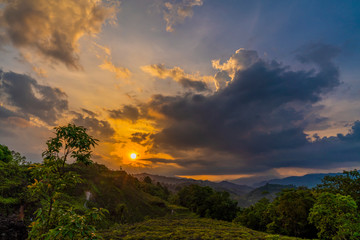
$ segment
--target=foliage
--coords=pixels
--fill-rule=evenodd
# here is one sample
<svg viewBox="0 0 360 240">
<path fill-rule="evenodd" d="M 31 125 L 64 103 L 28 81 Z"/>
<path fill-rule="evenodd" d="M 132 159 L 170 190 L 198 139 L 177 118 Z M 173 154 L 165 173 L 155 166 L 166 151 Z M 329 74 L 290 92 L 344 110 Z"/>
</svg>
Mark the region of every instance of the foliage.
<svg viewBox="0 0 360 240">
<path fill-rule="evenodd" d="M 28 183 L 28 173 L 27 166 L 24 159 L 19 153 L 9 150 L 7 146 L 0 145 L 0 214 L 8 215 L 12 213 L 19 208 L 19 206 L 23 204 L 26 198 L 25 190 Z"/>
<path fill-rule="evenodd" d="M 150 177 L 148 176 L 147 175 L 144 179 L 144 182 L 150 184 L 152 184 L 152 181 Z"/>
<path fill-rule="evenodd" d="M 321 192 L 330 192 L 336 194 L 338 193 L 345 196 L 350 195 L 356 202 L 358 206 L 360 203 L 360 173 L 357 169 L 350 171 L 343 171 L 343 175 L 331 176 L 325 176 L 322 181 L 322 184 L 321 184 L 317 186 L 317 190 Z"/>
<path fill-rule="evenodd" d="M 309 221 L 314 224 L 319 231 L 317 236 L 322 239 L 360 239 L 360 221 L 359 217 L 357 213 L 357 206 L 355 201 L 349 196 L 344 196 L 339 194 L 335 194 L 327 192 L 324 192 L 319 195 L 316 202 L 311 210 L 310 209 Z"/>
<path fill-rule="evenodd" d="M 56 161 L 62 163 L 63 168 L 68 157 L 72 157 L 77 162 L 85 163 L 83 164 L 88 165 L 93 162 L 90 160 L 91 154 L 91 147 L 95 147 L 98 141 L 86 133 L 86 128 L 72 124 L 68 124 L 67 126 L 63 126 L 55 127 L 56 133 L 56 137 L 50 138 L 47 142 L 47 149 L 43 153 L 43 157 L 51 161 Z M 61 151 L 63 153 L 61 156 Z"/>
<path fill-rule="evenodd" d="M 0 144 L 0 161 L 5 163 L 9 163 L 13 158 L 11 152 L 8 148 L 7 146 L 3 145 Z"/>
<path fill-rule="evenodd" d="M 264 199 L 259 200 L 256 204 L 251 206 L 248 208 L 243 209 L 239 212 L 237 217 L 234 220 L 234 222 L 238 222 L 245 226 L 255 230 L 264 231 L 266 231 L 267 227 L 267 225 L 271 222 L 269 218 L 268 209 L 270 202 L 267 198 L 262 198 Z"/>
<path fill-rule="evenodd" d="M 314 206 L 315 199 L 311 191 L 305 188 L 301 188 L 297 189 L 286 189 L 269 205 L 268 210 L 269 217 L 272 222 L 267 226 L 268 232 L 278 233 L 292 236 L 303 237 L 312 237 L 316 236 L 316 231 L 314 226 L 308 222 L 308 218 L 309 210 Z"/>
<path fill-rule="evenodd" d="M 180 205 L 188 208 L 197 214 L 202 217 L 210 217 L 215 219 L 231 221 L 235 218 L 237 210 L 237 202 L 230 199 L 230 194 L 226 192 L 215 192 L 212 188 L 208 187 L 203 187 L 196 185 L 190 185 L 186 186 L 178 192 L 178 200 Z"/>
<path fill-rule="evenodd" d="M 79 175 L 71 171 L 68 171 L 66 163 L 69 157 L 74 158 L 76 162 L 80 162 L 86 164 L 91 164 L 91 147 L 95 146 L 97 140 L 88 135 L 85 128 L 70 124 L 66 126 L 55 127 L 56 136 L 47 140 L 47 150 L 43 151 L 44 160 L 43 164 L 33 164 L 31 168 L 34 179 L 34 183 L 28 187 L 32 197 L 40 200 L 41 207 L 37 210 L 35 220 L 31 225 L 30 239 L 49 239 L 49 234 L 57 229 L 61 229 L 59 220 L 71 215 L 75 220 L 77 215 L 63 214 L 70 209 L 70 204 L 67 200 L 68 197 L 64 190 L 82 182 L 82 180 Z M 79 224 L 75 225 L 78 229 L 85 227 L 78 222 Z M 63 229 L 65 232 L 57 234 L 63 235 L 69 230 Z"/>
<path fill-rule="evenodd" d="M 140 181 L 136 178 L 128 174 L 124 171 L 119 171 L 109 170 L 106 166 L 95 163 L 89 166 L 85 167 L 81 164 L 76 163 L 68 166 L 70 170 L 79 174 L 84 181 L 72 189 L 68 188 L 67 192 L 74 200 L 82 202 L 84 201 L 84 192 L 87 191 L 91 192 L 91 196 L 87 204 L 90 207 L 105 207 L 110 212 L 106 219 L 104 219 L 98 227 L 105 228 L 115 223 L 130 223 L 142 221 L 147 216 L 152 218 L 156 217 L 163 216 L 170 212 L 165 201 L 156 196 L 152 196 L 146 192 L 144 192 L 144 187 L 148 185 Z M 150 188 L 155 188 L 160 191 L 158 186 L 151 184 Z"/>
<path fill-rule="evenodd" d="M 44 231 L 36 228 L 41 228 L 45 224 L 46 218 L 42 214 L 41 208 L 37 213 L 37 217 L 36 221 L 32 223 L 32 230 L 29 237 L 31 239 L 43 239 L 50 240 L 57 239 L 61 240 L 82 239 L 86 240 L 91 239 L 95 240 L 98 239 L 103 239 L 97 235 L 94 225 L 103 219 L 108 210 L 95 208 L 91 209 L 86 209 L 85 214 L 79 214 L 72 208 L 70 208 L 65 210 L 61 209 L 56 209 L 59 210 L 57 221 L 58 222 L 56 227 L 46 232 L 41 235 L 38 234 Z"/>
<path fill-rule="evenodd" d="M 143 181 L 141 185 L 141 189 L 145 192 L 158 197 L 164 200 L 168 200 L 170 195 L 170 194 L 169 190 L 158 182 L 155 184 L 153 184 L 151 178 L 148 176 L 146 176 Z"/>
</svg>

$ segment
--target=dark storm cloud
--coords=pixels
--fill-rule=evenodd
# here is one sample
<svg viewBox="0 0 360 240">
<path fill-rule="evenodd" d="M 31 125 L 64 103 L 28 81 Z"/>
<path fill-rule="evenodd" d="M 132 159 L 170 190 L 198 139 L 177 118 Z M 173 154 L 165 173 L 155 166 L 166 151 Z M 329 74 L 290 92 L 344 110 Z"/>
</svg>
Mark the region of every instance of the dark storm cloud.
<svg viewBox="0 0 360 240">
<path fill-rule="evenodd" d="M 130 105 L 124 105 L 122 109 L 112 110 L 108 110 L 110 117 L 116 119 L 128 119 L 132 121 L 132 122 L 136 122 L 139 119 L 140 115 L 138 108 Z"/>
<path fill-rule="evenodd" d="M 85 127 L 85 128 L 89 129 L 90 133 L 96 138 L 100 138 L 102 140 L 109 140 L 115 133 L 115 131 L 107 121 L 98 119 L 94 116 L 90 115 L 91 116 L 85 116 L 82 114 L 78 113 L 74 113 L 77 117 L 72 120 L 76 125 Z"/>
<path fill-rule="evenodd" d="M 188 89 L 192 89 L 196 91 L 201 92 L 208 90 L 207 84 L 201 81 L 191 80 L 187 78 L 183 78 L 179 80 L 180 85 L 185 88 Z"/>
<path fill-rule="evenodd" d="M 312 44 L 297 50 L 297 58 L 304 62 L 317 68 L 310 70 L 293 71 L 289 66 L 285 66 L 275 61 L 265 61 L 260 59 L 244 69 L 236 72 L 234 79 L 226 87 L 211 95 L 187 94 L 180 96 L 169 96 L 155 95 L 146 107 L 164 116 L 163 120 L 159 119 L 159 125 L 163 129 L 154 135 L 152 150 L 157 150 L 179 156 L 185 152 L 201 151 L 208 156 L 208 160 L 203 157 L 197 159 L 198 163 L 211 161 L 206 170 L 210 172 L 235 173 L 259 170 L 266 170 L 274 167 L 295 166 L 303 166 L 312 162 L 311 154 L 306 156 L 306 152 L 311 153 L 321 143 L 311 143 L 304 131 L 308 126 L 325 125 L 327 119 L 317 115 L 313 104 L 318 104 L 324 94 L 332 90 L 340 84 L 339 77 L 339 71 L 331 60 L 340 52 L 337 48 L 321 44 Z M 189 161 L 197 157 L 182 156 L 183 162 Z M 327 158 L 320 158 L 318 166 L 326 164 Z M 306 149 L 301 158 L 293 155 L 298 153 L 302 149 Z M 190 169 L 194 173 L 200 169 Z M 350 139 L 350 134 L 345 137 Z"/>
<path fill-rule="evenodd" d="M 292 71 L 275 61 L 267 62 L 259 61 L 248 68 L 237 72 L 234 80 L 225 88 L 210 96 L 196 95 L 189 95 L 174 97 L 154 96 L 150 104 L 151 108 L 166 116 L 171 122 L 171 126 L 166 127 L 159 133 L 155 135 L 155 144 L 160 147 L 203 148 L 209 148 L 237 153 L 252 153 L 266 151 L 271 151 L 277 149 L 298 147 L 307 143 L 303 122 L 306 112 L 303 106 L 318 102 L 322 94 L 327 92 L 339 84 L 338 71 L 330 66 L 321 66 L 322 68 L 327 67 L 326 71 Z"/>
<path fill-rule="evenodd" d="M 33 115 L 39 118 L 43 121 L 49 124 L 53 124 L 60 117 L 61 113 L 68 109 L 67 95 L 63 91 L 58 88 L 53 88 L 49 86 L 38 84 L 36 80 L 25 74 L 19 74 L 12 72 L 2 72 L 0 69 L 0 93 L 5 99 L 5 103 L 18 108 L 18 113 L 25 116 Z"/>
</svg>

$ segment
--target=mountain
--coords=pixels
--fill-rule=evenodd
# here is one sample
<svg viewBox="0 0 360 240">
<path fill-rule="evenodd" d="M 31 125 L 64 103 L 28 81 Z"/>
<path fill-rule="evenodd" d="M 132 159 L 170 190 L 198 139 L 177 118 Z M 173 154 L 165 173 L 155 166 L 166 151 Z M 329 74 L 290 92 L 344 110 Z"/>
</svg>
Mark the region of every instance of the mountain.
<svg viewBox="0 0 360 240">
<path fill-rule="evenodd" d="M 255 188 L 250 187 L 246 185 L 239 185 L 228 181 L 216 182 L 207 181 L 190 179 L 184 178 L 168 177 L 150 174 L 146 173 L 132 175 L 142 181 L 146 177 L 150 177 L 153 182 L 158 182 L 167 187 L 170 191 L 175 192 L 179 190 L 186 185 L 195 184 L 202 186 L 208 186 L 212 188 L 217 191 L 226 191 L 233 195 L 237 195 L 239 196 L 244 195 Z"/>
<path fill-rule="evenodd" d="M 334 176 L 342 174 L 343 173 L 320 173 L 316 174 L 309 174 L 302 176 L 293 176 L 280 179 L 273 179 L 256 183 L 252 186 L 262 186 L 266 184 L 273 184 L 288 185 L 301 186 L 305 186 L 309 188 L 312 188 L 321 183 L 322 178 L 326 176 Z"/>
</svg>

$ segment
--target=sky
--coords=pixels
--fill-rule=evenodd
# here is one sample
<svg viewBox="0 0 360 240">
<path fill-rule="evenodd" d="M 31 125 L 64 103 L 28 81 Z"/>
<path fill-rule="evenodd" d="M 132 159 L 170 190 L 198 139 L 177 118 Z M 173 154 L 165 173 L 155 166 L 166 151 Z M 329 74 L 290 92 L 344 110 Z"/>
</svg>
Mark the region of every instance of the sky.
<svg viewBox="0 0 360 240">
<path fill-rule="evenodd" d="M 360 1 L 304 0 L 253 1 L 237 0 L 119 0 L 0 0 L 0 143 L 20 153 L 33 162 L 42 162 L 41 154 L 46 148 L 46 142 L 54 133 L 54 127 L 71 123 L 86 127 L 90 135 L 100 140 L 93 153 L 93 160 L 115 170 L 121 168 L 131 173 L 147 173 L 218 181 L 236 179 L 266 179 L 315 173 L 332 172 L 358 168 L 360 164 L 360 7 Z"/>
</svg>

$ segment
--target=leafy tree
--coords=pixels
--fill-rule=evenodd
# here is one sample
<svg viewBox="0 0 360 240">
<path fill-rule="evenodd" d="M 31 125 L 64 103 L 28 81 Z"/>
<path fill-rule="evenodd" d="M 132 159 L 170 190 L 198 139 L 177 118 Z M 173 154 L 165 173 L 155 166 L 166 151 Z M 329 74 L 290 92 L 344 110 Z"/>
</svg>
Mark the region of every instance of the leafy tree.
<svg viewBox="0 0 360 240">
<path fill-rule="evenodd" d="M 266 231 L 267 227 L 267 225 L 271 222 L 269 218 L 268 209 L 270 202 L 267 198 L 263 198 L 260 200 L 255 204 L 247 208 L 241 210 L 238 215 L 234 220 L 234 222 L 238 222 L 245 226 L 255 230 L 264 231 Z"/>
<path fill-rule="evenodd" d="M 10 150 L 9 150 L 7 146 L 3 145 L 0 144 L 0 161 L 5 162 L 3 163 L 8 163 L 12 160 L 13 160 L 12 154 Z"/>
<path fill-rule="evenodd" d="M 19 153 L 9 150 L 7 146 L 3 145 L 0 145 L 0 213 L 7 215 L 12 214 L 24 203 L 25 198 L 26 186 L 28 183 L 28 170 L 23 157 Z"/>
<path fill-rule="evenodd" d="M 298 189 L 289 189 L 283 190 L 279 197 L 276 198 L 269 206 L 268 210 L 269 216 L 272 222 L 267 226 L 268 231 L 282 234 L 300 237 L 312 237 L 317 234 L 314 226 L 308 222 L 308 217 L 310 209 L 314 206 L 315 199 L 311 191 L 305 188 L 300 188 Z"/>
<path fill-rule="evenodd" d="M 316 202 L 313 207 L 310 211 L 309 217 L 309 221 L 314 224 L 319 231 L 317 236 L 322 239 L 360 239 L 360 220 L 357 214 L 357 205 L 355 201 L 349 196 L 344 196 L 339 194 L 335 194 L 327 192 L 324 192 L 319 195 Z"/>
<path fill-rule="evenodd" d="M 86 218 L 80 216 L 81 208 L 77 211 L 71 210 L 69 202 L 67 200 L 68 196 L 64 193 L 66 189 L 82 182 L 82 180 L 76 173 L 67 170 L 66 162 L 71 158 L 80 163 L 87 165 L 93 163 L 90 159 L 91 155 L 91 148 L 95 146 L 98 140 L 88 135 L 84 127 L 69 124 L 65 126 L 56 127 L 55 137 L 51 138 L 47 141 L 47 148 L 43 153 L 44 160 L 43 164 L 32 164 L 32 173 L 34 177 L 34 183 L 28 187 L 32 196 L 40 200 L 41 207 L 35 212 L 36 216 L 35 220 L 31 225 L 30 239 L 53 239 L 53 234 L 56 228 L 61 232 L 56 233 L 60 236 L 65 236 L 67 232 L 73 232 L 76 236 L 77 228 L 84 228 L 85 221 L 80 221 L 79 219 Z M 79 221 L 77 225 L 71 225 L 71 228 L 66 228 L 67 225 L 62 224 L 61 219 L 64 218 L 78 219 Z M 86 210 L 88 216 L 100 211 L 96 209 L 93 213 Z M 86 238 L 90 239 L 96 233 L 92 233 Z"/>
<path fill-rule="evenodd" d="M 215 192 L 209 197 L 207 201 L 208 201 L 210 206 L 208 210 L 206 215 L 214 219 L 229 221 L 231 221 L 236 217 L 238 209 L 237 206 L 237 202 L 230 199 L 230 195 L 228 192 L 222 191 L 224 192 Z"/>
<path fill-rule="evenodd" d="M 68 124 L 67 126 L 63 126 L 55 127 L 56 133 L 56 137 L 50 138 L 47 142 L 47 149 L 42 154 L 45 160 L 52 161 L 56 161 L 59 166 L 57 168 L 64 167 L 68 157 L 72 157 L 76 162 L 80 162 L 88 165 L 92 163 L 90 159 L 91 155 L 91 148 L 97 144 L 98 140 L 90 136 L 86 132 L 86 128 L 72 124 Z"/>
<path fill-rule="evenodd" d="M 156 184 L 153 184 L 151 178 L 148 176 L 146 176 L 143 181 L 139 186 L 141 190 L 154 196 L 156 196 L 164 200 L 168 200 L 170 193 L 166 186 L 162 186 L 158 181 Z"/>
<path fill-rule="evenodd" d="M 152 181 L 150 177 L 148 176 L 147 175 L 144 179 L 144 182 L 150 184 L 152 184 Z"/>
<path fill-rule="evenodd" d="M 355 200 L 358 206 L 359 206 L 360 202 L 360 173 L 357 169 L 350 171 L 343 171 L 343 175 L 329 176 L 325 176 L 322 180 L 322 184 L 317 185 L 317 190 L 321 192 L 330 192 L 336 194 L 338 193 L 345 196 L 349 195 L 350 196 Z"/>
<path fill-rule="evenodd" d="M 237 206 L 237 202 L 230 199 L 229 193 L 225 192 L 215 192 L 212 188 L 208 187 L 202 187 L 194 184 L 192 185 L 186 186 L 178 192 L 178 198 L 179 204 L 188 208 L 202 217 L 210 217 L 215 219 L 231 221 L 234 219 L 238 210 Z"/>
</svg>

